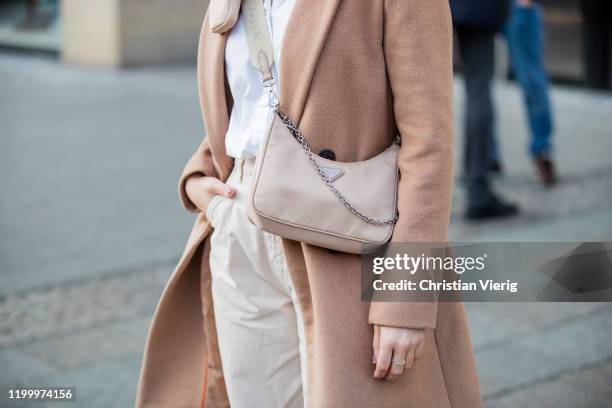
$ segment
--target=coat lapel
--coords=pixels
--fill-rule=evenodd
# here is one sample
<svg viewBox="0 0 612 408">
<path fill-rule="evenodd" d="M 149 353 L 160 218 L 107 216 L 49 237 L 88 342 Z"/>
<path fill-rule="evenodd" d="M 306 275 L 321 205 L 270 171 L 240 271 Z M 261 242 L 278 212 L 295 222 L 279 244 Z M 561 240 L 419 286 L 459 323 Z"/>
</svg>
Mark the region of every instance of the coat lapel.
<svg viewBox="0 0 612 408">
<path fill-rule="evenodd" d="M 310 87 L 311 81 L 324 43 L 339 4 L 341 0 L 297 0 L 291 13 L 284 35 L 281 51 L 280 74 L 280 96 L 279 101 L 281 110 L 288 113 L 296 123 L 299 123 Z"/>
</svg>

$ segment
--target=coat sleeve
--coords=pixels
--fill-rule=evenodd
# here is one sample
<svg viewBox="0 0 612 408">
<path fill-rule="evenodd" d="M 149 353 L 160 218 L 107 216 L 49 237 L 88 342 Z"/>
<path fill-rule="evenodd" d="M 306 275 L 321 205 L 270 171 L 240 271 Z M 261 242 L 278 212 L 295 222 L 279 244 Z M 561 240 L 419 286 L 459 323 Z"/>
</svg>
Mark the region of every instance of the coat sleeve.
<svg viewBox="0 0 612 408">
<path fill-rule="evenodd" d="M 189 177 L 196 175 L 219 177 L 215 168 L 211 148 L 209 143 L 209 139 L 205 137 L 202 142 L 187 163 L 180 177 L 178 186 L 180 199 L 185 209 L 196 214 L 199 210 L 189 198 L 186 192 L 186 183 Z M 204 73 L 204 41 L 206 41 L 206 35 L 209 31 L 208 14 L 207 10 L 202 26 L 199 39 L 197 66 L 198 88 L 200 96 L 203 94 L 203 87 L 205 86 Z M 204 113 L 203 101 L 201 99 L 200 103 L 203 117 Z"/>
<path fill-rule="evenodd" d="M 453 174 L 452 156 L 453 144 L 452 66 L 452 26 L 448 0 L 384 0 L 384 37 L 383 44 L 388 77 L 393 97 L 395 122 L 402 141 L 398 162 L 400 177 L 398 196 L 398 206 L 399 218 L 394 230 L 391 242 L 443 243 L 447 241 Z M 369 322 L 378 325 L 415 328 L 436 328 L 437 303 L 433 301 L 423 302 L 372 302 L 370 307 Z"/>
</svg>

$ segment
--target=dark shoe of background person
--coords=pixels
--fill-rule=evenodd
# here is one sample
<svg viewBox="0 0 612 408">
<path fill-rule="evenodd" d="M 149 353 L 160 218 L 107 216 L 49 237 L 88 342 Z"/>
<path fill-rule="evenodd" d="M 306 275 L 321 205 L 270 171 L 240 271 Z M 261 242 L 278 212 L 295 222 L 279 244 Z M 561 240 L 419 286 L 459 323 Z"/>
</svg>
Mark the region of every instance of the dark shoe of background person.
<svg viewBox="0 0 612 408">
<path fill-rule="evenodd" d="M 498 160 L 494 160 L 489 164 L 488 171 L 496 175 L 501 175 L 503 172 L 503 167 L 500 161 Z"/>
<path fill-rule="evenodd" d="M 540 180 L 545 187 L 551 187 L 555 185 L 558 181 L 553 161 L 546 157 L 538 156 L 534 160 L 538 176 Z"/>
<path fill-rule="evenodd" d="M 495 197 L 494 197 L 489 204 L 482 206 L 474 206 L 468 207 L 466 214 L 466 218 L 472 221 L 507 217 L 517 215 L 519 212 L 519 207 L 515 204 L 505 202 Z"/>
</svg>

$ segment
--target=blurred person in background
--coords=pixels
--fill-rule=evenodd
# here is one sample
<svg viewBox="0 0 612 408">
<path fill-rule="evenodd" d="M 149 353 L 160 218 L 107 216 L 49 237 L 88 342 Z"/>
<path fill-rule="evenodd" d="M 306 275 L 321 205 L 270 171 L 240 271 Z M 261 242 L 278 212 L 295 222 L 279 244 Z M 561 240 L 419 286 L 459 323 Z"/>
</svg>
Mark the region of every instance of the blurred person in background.
<svg viewBox="0 0 612 408">
<path fill-rule="evenodd" d="M 544 63 L 544 29 L 541 9 L 538 1 L 528 0 L 511 0 L 513 4 L 510 17 L 505 27 L 504 32 L 507 42 L 511 65 L 515 76 L 522 90 L 530 129 L 530 141 L 529 150 L 533 158 L 539 180 L 547 187 L 552 186 L 558 181 L 552 156 L 553 117 L 549 93 L 549 82 Z M 501 172 L 501 163 L 498 147 L 494 138 L 493 143 L 493 159 L 492 170 Z"/>
<path fill-rule="evenodd" d="M 583 29 L 584 67 L 587 85 L 593 88 L 606 89 L 610 89 L 610 54 L 612 27 L 612 0 L 581 0 L 581 8 L 584 20 Z"/>
<path fill-rule="evenodd" d="M 454 26 L 456 31 L 466 94 L 465 123 L 465 142 L 464 159 L 468 194 L 466 218 L 476 220 L 511 216 L 518 213 L 518 206 L 505 201 L 492 192 L 489 178 L 494 126 L 494 111 L 491 90 L 491 84 L 494 73 L 494 39 L 496 34 L 504 25 L 508 16 L 510 7 L 509 0 L 450 0 Z"/>
</svg>

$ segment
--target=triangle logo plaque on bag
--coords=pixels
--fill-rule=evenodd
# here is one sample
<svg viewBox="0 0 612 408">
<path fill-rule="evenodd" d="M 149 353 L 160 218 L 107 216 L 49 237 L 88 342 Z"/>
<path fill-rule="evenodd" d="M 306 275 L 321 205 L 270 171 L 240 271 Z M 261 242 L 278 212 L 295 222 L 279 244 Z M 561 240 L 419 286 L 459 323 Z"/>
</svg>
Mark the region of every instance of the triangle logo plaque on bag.
<svg viewBox="0 0 612 408">
<path fill-rule="evenodd" d="M 322 171 L 327 178 L 332 182 L 336 180 L 344 174 L 344 170 L 340 169 L 341 168 L 326 167 L 320 166 L 321 171 Z"/>
</svg>

